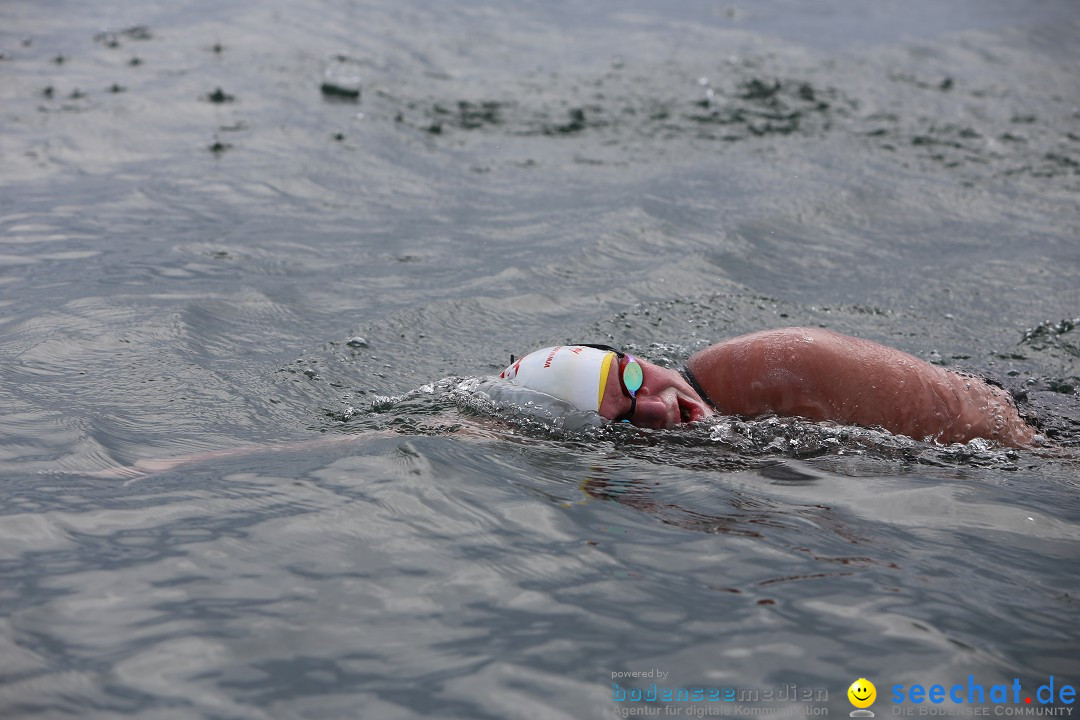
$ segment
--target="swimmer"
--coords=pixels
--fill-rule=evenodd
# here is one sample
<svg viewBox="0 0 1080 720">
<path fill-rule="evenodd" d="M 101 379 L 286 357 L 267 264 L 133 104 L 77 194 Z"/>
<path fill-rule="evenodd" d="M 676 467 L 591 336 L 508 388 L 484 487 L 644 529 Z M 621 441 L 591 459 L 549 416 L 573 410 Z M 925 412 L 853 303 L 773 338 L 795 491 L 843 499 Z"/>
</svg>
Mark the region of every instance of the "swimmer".
<svg viewBox="0 0 1080 720">
<path fill-rule="evenodd" d="M 1022 419 L 1008 393 L 978 378 L 943 369 L 894 348 L 820 328 L 786 328 L 762 331 L 726 340 L 693 354 L 682 371 L 669 370 L 606 346 L 561 346 L 539 350 L 512 362 L 501 374 L 502 379 L 561 399 L 581 410 L 597 412 L 605 418 L 647 428 L 669 428 L 718 414 L 751 417 L 773 415 L 880 428 L 917 439 L 948 443 L 984 438 L 1013 447 L 1031 447 L 1036 431 Z"/>
<path fill-rule="evenodd" d="M 730 339 L 693 354 L 682 371 L 667 369 L 606 346 L 573 345 L 544 348 L 512 361 L 499 377 L 511 383 L 558 398 L 576 408 L 645 428 L 668 428 L 698 421 L 717 414 L 750 417 L 774 415 L 880 428 L 920 440 L 950 443 L 984 438 L 1012 447 L 1031 447 L 1036 431 L 1024 422 L 1007 392 L 978 378 L 937 367 L 901 351 L 876 343 L 817 328 L 787 328 L 762 331 Z M 139 460 L 135 464 L 89 472 L 96 477 L 135 480 L 198 462 L 219 460 L 266 452 L 293 451 L 353 442 L 356 437 L 348 435 L 264 446 L 247 446 L 158 460 Z"/>
</svg>

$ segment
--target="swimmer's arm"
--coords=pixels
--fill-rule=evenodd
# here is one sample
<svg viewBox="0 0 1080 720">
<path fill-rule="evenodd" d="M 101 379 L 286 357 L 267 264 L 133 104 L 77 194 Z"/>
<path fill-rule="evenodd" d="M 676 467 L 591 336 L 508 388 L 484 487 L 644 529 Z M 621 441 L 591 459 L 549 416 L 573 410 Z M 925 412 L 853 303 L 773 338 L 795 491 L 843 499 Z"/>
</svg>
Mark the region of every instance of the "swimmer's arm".
<svg viewBox="0 0 1080 720">
<path fill-rule="evenodd" d="M 892 432 L 920 439 L 931 438 L 940 442 L 963 442 L 980 436 L 1013 446 L 1029 446 L 1035 431 L 1021 419 L 1007 394 L 981 381 L 939 368 L 901 351 L 877 343 L 818 328 L 787 328 L 759 332 L 725 341 L 692 355 L 687 365 L 720 412 L 754 417 L 770 413 L 868 426 L 880 426 Z"/>
<path fill-rule="evenodd" d="M 137 480 L 199 463 L 219 461 L 282 452 L 300 452 L 356 444 L 377 437 L 394 437 L 402 434 L 393 430 L 369 430 L 359 434 L 332 435 L 303 440 L 263 444 L 255 444 L 208 451 L 169 458 L 141 459 L 130 465 L 118 465 L 100 470 L 78 473 L 85 476 L 112 479 Z M 460 422 L 453 432 L 456 437 L 477 440 L 485 440 L 497 436 L 491 431 L 481 426 Z"/>
<path fill-rule="evenodd" d="M 91 477 L 134 480 L 166 472 L 197 463 L 232 459 L 255 455 L 280 452 L 298 452 L 354 443 L 361 437 L 371 437 L 371 432 L 363 436 L 355 435 L 337 435 L 297 441 L 242 446 L 208 451 L 169 458 L 149 458 L 141 459 L 130 465 L 115 466 L 96 471 L 81 473 Z M 392 434 L 389 430 L 378 434 Z"/>
</svg>

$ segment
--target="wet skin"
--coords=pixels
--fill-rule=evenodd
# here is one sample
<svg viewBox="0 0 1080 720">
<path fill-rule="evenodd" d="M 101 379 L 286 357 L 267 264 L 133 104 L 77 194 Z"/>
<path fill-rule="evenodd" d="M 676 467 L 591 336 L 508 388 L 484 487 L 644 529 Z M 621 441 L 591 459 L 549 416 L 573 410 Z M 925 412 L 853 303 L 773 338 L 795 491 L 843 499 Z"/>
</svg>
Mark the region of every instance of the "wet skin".
<svg viewBox="0 0 1080 720">
<path fill-rule="evenodd" d="M 702 419 L 713 414 L 712 410 L 678 372 L 636 358 L 642 367 L 643 384 L 636 394 L 637 402 L 631 422 L 636 426 L 650 428 L 665 428 Z M 622 386 L 614 362 L 599 411 L 604 418 L 613 419 L 624 416 L 631 409 L 631 399 Z"/>
<path fill-rule="evenodd" d="M 720 413 L 753 417 L 771 414 L 883 428 L 898 434 L 945 443 L 962 442 L 978 437 L 1017 447 L 1029 446 L 1036 432 L 1021 419 L 1008 393 L 977 378 L 942 369 L 894 348 L 818 328 L 786 328 L 759 332 L 724 341 L 692 355 L 687 365 Z M 661 428 L 698 420 L 714 412 L 677 372 L 642 361 L 643 383 L 632 422 L 640 427 Z M 613 420 L 629 410 L 630 400 L 612 372 L 599 414 Z"/>
</svg>

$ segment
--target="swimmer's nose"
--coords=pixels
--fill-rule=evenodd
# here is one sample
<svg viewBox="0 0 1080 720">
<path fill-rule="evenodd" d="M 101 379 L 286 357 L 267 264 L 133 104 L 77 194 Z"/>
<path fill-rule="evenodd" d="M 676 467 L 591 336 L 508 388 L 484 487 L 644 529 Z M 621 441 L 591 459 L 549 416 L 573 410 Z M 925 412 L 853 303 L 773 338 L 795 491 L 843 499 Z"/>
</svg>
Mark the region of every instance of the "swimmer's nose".
<svg viewBox="0 0 1080 720">
<path fill-rule="evenodd" d="M 656 396 L 639 393 L 632 422 L 639 427 L 654 428 L 668 428 L 678 423 L 677 413 L 674 417 L 671 405 L 663 396 Z"/>
</svg>

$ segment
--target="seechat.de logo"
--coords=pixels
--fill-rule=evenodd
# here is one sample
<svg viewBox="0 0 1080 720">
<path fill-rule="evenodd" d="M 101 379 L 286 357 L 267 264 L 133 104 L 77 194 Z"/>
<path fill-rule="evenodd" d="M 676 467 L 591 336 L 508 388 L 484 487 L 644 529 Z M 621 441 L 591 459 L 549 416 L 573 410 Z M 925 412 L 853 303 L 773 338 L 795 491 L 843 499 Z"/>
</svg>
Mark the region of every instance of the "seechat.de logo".
<svg viewBox="0 0 1080 720">
<path fill-rule="evenodd" d="M 1050 675 L 1048 682 L 1037 687 L 1034 693 L 1024 690 L 1019 678 L 1013 678 L 1012 683 L 999 683 L 987 687 L 977 681 L 973 675 L 968 675 L 967 682 L 948 685 L 936 683 L 930 685 L 914 684 L 907 686 L 899 684 L 891 686 L 891 701 L 897 705 L 908 702 L 916 706 L 931 705 L 994 705 L 994 715 L 1046 715 L 1057 709 L 1067 710 L 1071 715 L 1071 707 L 1076 701 L 1076 687 Z M 1058 708 L 1048 706 L 1064 706 Z"/>
</svg>

